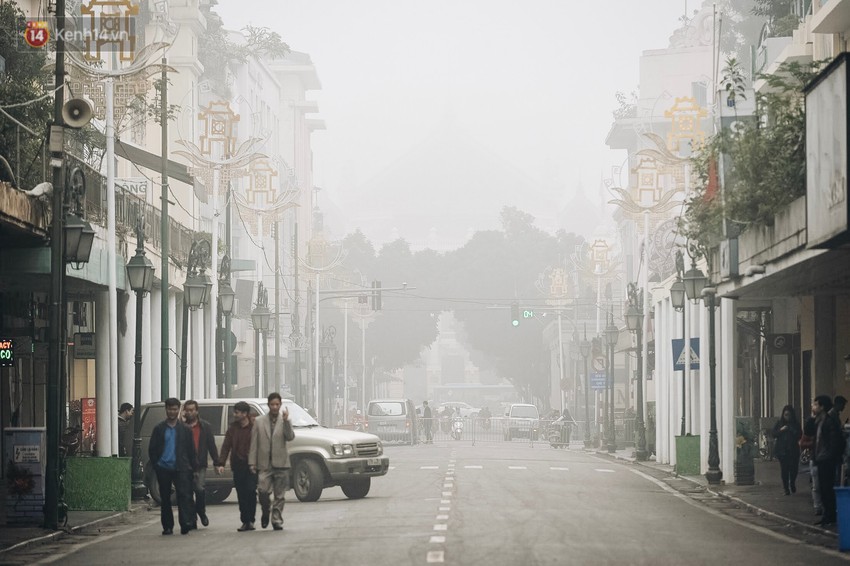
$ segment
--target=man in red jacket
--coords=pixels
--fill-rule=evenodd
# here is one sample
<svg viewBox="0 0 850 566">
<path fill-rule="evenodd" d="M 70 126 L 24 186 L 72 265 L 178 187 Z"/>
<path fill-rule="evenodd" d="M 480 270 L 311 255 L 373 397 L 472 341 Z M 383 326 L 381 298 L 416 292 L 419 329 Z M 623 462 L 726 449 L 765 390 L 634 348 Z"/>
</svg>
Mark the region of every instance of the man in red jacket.
<svg viewBox="0 0 850 566">
<path fill-rule="evenodd" d="M 250 470 L 248 462 L 253 424 L 248 403 L 239 400 L 234 407 L 234 420 L 227 431 L 220 454 L 218 472 L 223 474 L 225 462 L 230 455 L 230 464 L 233 475 L 234 484 L 237 494 L 242 525 L 236 530 L 242 532 L 255 530 L 254 526 L 257 503 L 256 491 L 257 487 L 257 475 Z"/>
<path fill-rule="evenodd" d="M 195 459 L 193 463 L 193 480 L 192 485 L 194 496 L 193 528 L 197 528 L 195 517 L 199 518 L 203 526 L 209 526 L 209 521 L 206 514 L 205 497 L 205 482 L 208 465 L 208 456 L 212 458 L 213 466 L 218 467 L 218 452 L 210 423 L 199 418 L 198 403 L 194 400 L 186 400 L 183 408 L 185 423 L 192 433 L 195 455 Z"/>
</svg>

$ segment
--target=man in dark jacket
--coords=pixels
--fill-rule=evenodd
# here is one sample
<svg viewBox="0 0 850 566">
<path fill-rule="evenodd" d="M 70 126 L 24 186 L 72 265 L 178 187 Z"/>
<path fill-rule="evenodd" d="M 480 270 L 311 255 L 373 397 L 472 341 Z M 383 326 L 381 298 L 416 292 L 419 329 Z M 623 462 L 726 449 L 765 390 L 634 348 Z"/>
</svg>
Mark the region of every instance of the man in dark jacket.
<svg viewBox="0 0 850 566">
<path fill-rule="evenodd" d="M 193 524 L 191 486 L 193 466 L 195 454 L 191 431 L 179 420 L 180 402 L 177 398 L 169 398 L 165 400 L 166 419 L 155 426 L 151 434 L 149 449 L 149 460 L 156 473 L 160 496 L 162 532 L 163 536 L 173 534 L 174 521 L 171 500 L 171 491 L 173 484 L 177 495 L 178 509 L 178 518 L 183 536 L 188 534 Z"/>
<path fill-rule="evenodd" d="M 833 406 L 832 400 L 827 395 L 819 395 L 813 400 L 812 409 L 816 418 L 817 428 L 815 440 L 814 459 L 817 466 L 818 480 L 824 512 L 822 518 L 815 523 L 825 526 L 834 524 L 837 519 L 835 493 L 834 489 L 836 465 L 840 460 L 843 453 L 844 442 L 839 421 L 829 413 Z"/>
<path fill-rule="evenodd" d="M 132 420 L 134 413 L 134 408 L 132 404 L 124 402 L 119 408 L 118 419 L 118 439 L 119 443 L 118 454 L 119 457 L 132 457 L 134 434 L 134 429 Z"/>
<path fill-rule="evenodd" d="M 212 458 L 213 466 L 217 468 L 219 456 L 215 442 L 214 433 L 209 422 L 199 418 L 198 403 L 194 400 L 188 400 L 183 404 L 184 417 L 186 425 L 192 433 L 193 445 L 195 452 L 195 458 L 193 462 L 193 477 L 192 486 L 194 494 L 194 513 L 192 517 L 193 528 L 198 527 L 195 517 L 199 518 L 203 526 L 209 526 L 209 521 L 206 514 L 205 497 L 205 482 L 208 465 L 208 455 Z"/>
<path fill-rule="evenodd" d="M 234 419 L 226 433 L 219 459 L 218 473 L 224 473 L 224 465 L 230 455 L 230 463 L 240 511 L 241 525 L 236 531 L 242 532 L 255 530 L 254 526 L 257 503 L 257 475 L 250 470 L 248 461 L 253 425 L 253 420 L 250 414 L 250 406 L 245 401 L 238 401 L 234 407 Z"/>
</svg>

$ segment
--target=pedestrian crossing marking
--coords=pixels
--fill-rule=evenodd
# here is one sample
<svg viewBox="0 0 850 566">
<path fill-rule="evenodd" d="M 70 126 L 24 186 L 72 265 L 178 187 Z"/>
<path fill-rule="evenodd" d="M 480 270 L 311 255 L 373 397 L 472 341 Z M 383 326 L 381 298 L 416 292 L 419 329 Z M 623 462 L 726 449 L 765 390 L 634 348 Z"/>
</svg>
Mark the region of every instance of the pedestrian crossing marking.
<svg viewBox="0 0 850 566">
<path fill-rule="evenodd" d="M 550 470 L 557 471 L 569 471 L 569 468 L 561 467 L 550 467 Z"/>
<path fill-rule="evenodd" d="M 508 469 L 513 470 L 527 470 L 527 467 L 525 466 L 508 466 Z"/>
<path fill-rule="evenodd" d="M 449 519 L 449 516 L 446 514 L 436 515 L 436 520 L 440 521 L 445 521 Z"/>
<path fill-rule="evenodd" d="M 429 551 L 426 556 L 426 563 L 444 563 L 445 559 L 444 555 L 444 551 Z"/>
<path fill-rule="evenodd" d="M 429 542 L 429 543 L 438 544 L 442 544 L 446 542 L 446 537 L 441 535 L 435 535 L 430 537 Z"/>
<path fill-rule="evenodd" d="M 468 465 L 463 467 L 466 469 L 483 469 L 483 466 L 479 465 Z"/>
<path fill-rule="evenodd" d="M 439 469 L 439 466 L 421 466 L 420 469 L 423 470 L 434 470 Z"/>
<path fill-rule="evenodd" d="M 433 528 L 434 531 L 447 531 L 447 524 L 435 524 Z"/>
<path fill-rule="evenodd" d="M 614 470 L 610 469 L 594 469 L 594 471 L 604 473 L 614 473 Z"/>
</svg>

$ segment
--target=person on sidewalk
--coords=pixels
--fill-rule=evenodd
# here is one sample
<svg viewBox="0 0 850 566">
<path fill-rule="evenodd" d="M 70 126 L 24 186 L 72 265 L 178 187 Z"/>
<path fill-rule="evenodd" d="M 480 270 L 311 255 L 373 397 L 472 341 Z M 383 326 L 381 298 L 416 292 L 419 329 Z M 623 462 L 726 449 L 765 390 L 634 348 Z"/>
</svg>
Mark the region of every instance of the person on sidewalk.
<svg viewBox="0 0 850 566">
<path fill-rule="evenodd" d="M 151 434 L 149 446 L 149 460 L 152 464 L 156 473 L 160 496 L 162 535 L 169 535 L 173 534 L 174 520 L 171 501 L 172 484 L 176 491 L 178 507 L 178 518 L 181 529 L 181 534 L 186 535 L 191 530 L 193 522 L 191 496 L 192 464 L 195 460 L 194 448 L 191 432 L 179 419 L 180 409 L 180 401 L 175 398 L 167 398 L 165 402 L 166 419 L 155 426 Z"/>
<path fill-rule="evenodd" d="M 192 487 L 194 495 L 194 512 L 192 516 L 193 527 L 197 528 L 197 517 L 205 528 L 210 524 L 206 514 L 205 495 L 205 483 L 208 464 L 208 456 L 212 458 L 213 465 L 217 470 L 219 457 L 213 432 L 210 423 L 199 417 L 198 404 L 195 400 L 187 400 L 184 404 L 183 408 L 185 423 L 191 432 L 195 451 L 195 458 L 193 462 L 193 470 Z"/>
<path fill-rule="evenodd" d="M 814 400 L 813 411 L 816 415 L 817 428 L 814 453 L 818 471 L 818 480 L 824 512 L 822 518 L 815 523 L 824 526 L 833 525 L 837 519 L 835 493 L 834 488 L 836 464 L 840 462 L 844 448 L 844 443 L 839 421 L 830 412 L 833 406 L 830 397 L 826 395 L 819 395 Z"/>
<path fill-rule="evenodd" d="M 250 415 L 250 407 L 246 401 L 238 401 L 234 407 L 234 420 L 227 430 L 220 454 L 218 471 L 220 475 L 224 470 L 224 465 L 230 455 L 230 465 L 233 475 L 234 486 L 236 490 L 240 512 L 241 526 L 236 530 L 242 532 L 255 530 L 254 526 L 257 503 L 257 475 L 249 469 L 249 457 L 253 424 L 253 420 Z"/>
<path fill-rule="evenodd" d="M 803 432 L 800 440 L 800 444 L 801 451 L 805 454 L 805 458 L 809 466 L 810 479 L 812 498 L 815 514 L 819 516 L 823 516 L 823 508 L 817 474 L 817 466 L 814 457 L 815 440 L 817 429 L 816 415 L 812 414 L 805 421 L 803 427 Z"/>
<path fill-rule="evenodd" d="M 251 446 L 248 460 L 251 471 L 258 474 L 258 497 L 262 508 L 261 527 L 268 527 L 271 510 L 271 521 L 274 530 L 283 530 L 284 493 L 288 486 L 290 465 L 287 447 L 287 442 L 295 439 L 287 408 L 281 412 L 282 399 L 279 393 L 273 391 L 267 398 L 269 412 L 257 418 L 252 431 Z M 272 506 L 271 496 L 274 492 L 274 501 Z"/>
<path fill-rule="evenodd" d="M 775 440 L 774 453 L 780 464 L 780 470 L 785 496 L 796 492 L 796 480 L 798 473 L 800 454 L 799 443 L 801 431 L 792 405 L 786 405 L 782 410 L 782 415 L 773 428 L 772 433 Z"/>
<path fill-rule="evenodd" d="M 134 414 L 134 408 L 132 404 L 124 402 L 119 408 L 118 419 L 118 457 L 133 457 L 134 428 L 132 419 Z"/>
</svg>

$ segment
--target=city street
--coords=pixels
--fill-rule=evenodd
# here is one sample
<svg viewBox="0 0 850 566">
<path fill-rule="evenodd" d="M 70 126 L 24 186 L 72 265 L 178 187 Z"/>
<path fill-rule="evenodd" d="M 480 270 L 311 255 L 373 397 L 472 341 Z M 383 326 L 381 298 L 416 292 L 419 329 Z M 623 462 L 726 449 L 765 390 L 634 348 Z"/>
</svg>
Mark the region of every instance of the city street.
<svg viewBox="0 0 850 566">
<path fill-rule="evenodd" d="M 392 466 L 387 476 L 374 480 L 368 498 L 348 501 L 339 488 L 327 489 L 318 503 L 300 503 L 289 493 L 283 533 L 258 528 L 256 532 L 238 533 L 238 512 L 235 497 L 209 509 L 210 526 L 186 535 L 161 536 L 157 510 L 133 514 L 129 523 L 27 550 L 5 558 L 7 564 L 53 563 L 67 565 L 114 564 L 334 564 L 533 564 L 803 564 L 845 563 L 845 557 L 830 549 L 808 545 L 764 528 L 747 526 L 746 518 L 725 516 L 681 494 L 644 472 L 645 468 L 577 450 L 556 450 L 543 443 L 471 443 L 465 441 L 430 445 L 387 447 Z"/>
</svg>

